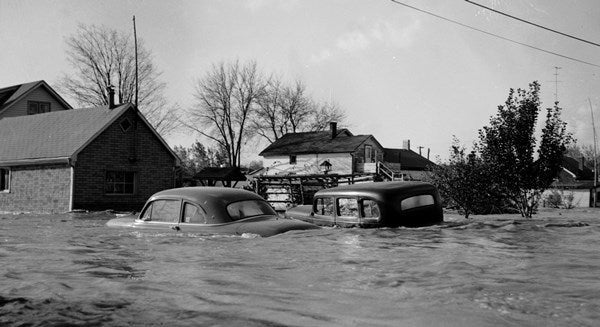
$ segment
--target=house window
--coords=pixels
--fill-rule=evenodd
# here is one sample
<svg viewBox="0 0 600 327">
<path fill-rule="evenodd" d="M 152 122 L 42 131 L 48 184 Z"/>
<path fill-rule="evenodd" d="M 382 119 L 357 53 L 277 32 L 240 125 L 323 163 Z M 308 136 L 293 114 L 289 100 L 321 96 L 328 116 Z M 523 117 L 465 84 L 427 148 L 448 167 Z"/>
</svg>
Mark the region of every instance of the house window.
<svg viewBox="0 0 600 327">
<path fill-rule="evenodd" d="M 296 164 L 297 162 L 297 156 L 295 155 L 290 155 L 289 158 L 289 164 Z"/>
<path fill-rule="evenodd" d="M 8 192 L 10 189 L 10 170 L 6 168 L 0 168 L 0 192 Z"/>
<path fill-rule="evenodd" d="M 51 106 L 50 102 L 32 101 L 28 101 L 28 109 L 27 114 L 30 115 L 49 112 L 51 111 Z"/>
<path fill-rule="evenodd" d="M 106 176 L 106 183 L 105 190 L 106 194 L 134 194 L 135 188 L 135 172 L 115 171 L 107 171 Z"/>
</svg>

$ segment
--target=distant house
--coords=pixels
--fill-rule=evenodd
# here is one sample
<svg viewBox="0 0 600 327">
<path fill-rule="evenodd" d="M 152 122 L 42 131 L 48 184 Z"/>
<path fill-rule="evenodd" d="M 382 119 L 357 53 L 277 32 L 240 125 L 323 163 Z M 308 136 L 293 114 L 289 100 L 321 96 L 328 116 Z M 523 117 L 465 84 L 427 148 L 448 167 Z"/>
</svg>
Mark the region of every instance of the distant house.
<svg viewBox="0 0 600 327">
<path fill-rule="evenodd" d="M 0 119 L 9 117 L 24 116 L 42 113 L 73 109 L 70 105 L 43 80 L 6 87 L 0 89 Z"/>
<path fill-rule="evenodd" d="M 545 191 L 544 197 L 554 191 L 558 191 L 564 195 L 573 195 L 572 205 L 576 207 L 587 207 L 592 206 L 592 201 L 594 182 L 594 171 L 585 165 L 585 158 L 576 159 L 568 156 L 564 156 L 561 165 L 561 169 L 556 180 L 552 185 L 552 189 Z"/>
<path fill-rule="evenodd" d="M 389 177 L 400 179 L 420 179 L 423 173 L 432 162 L 409 149 L 394 149 L 384 148 L 373 135 L 354 135 L 347 129 L 337 130 L 337 123 L 330 123 L 330 131 L 294 133 L 288 133 L 267 147 L 259 154 L 264 158 L 263 162 L 264 168 L 263 175 L 292 175 L 329 174 L 347 175 L 384 173 Z"/>
<path fill-rule="evenodd" d="M 55 111 L 53 104 L 49 113 L 0 119 L 0 211 L 53 212 L 62 212 L 79 209 L 102 210 L 106 209 L 125 210 L 139 210 L 147 198 L 157 191 L 173 187 L 179 160 L 167 144 L 132 104 L 91 108 Z"/>
</svg>

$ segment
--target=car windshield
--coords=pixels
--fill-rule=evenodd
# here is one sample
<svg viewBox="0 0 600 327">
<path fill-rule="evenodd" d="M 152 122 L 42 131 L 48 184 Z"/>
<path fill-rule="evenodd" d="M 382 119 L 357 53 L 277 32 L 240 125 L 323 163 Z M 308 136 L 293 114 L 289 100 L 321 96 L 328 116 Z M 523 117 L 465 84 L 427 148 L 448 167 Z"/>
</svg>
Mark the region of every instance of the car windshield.
<svg viewBox="0 0 600 327">
<path fill-rule="evenodd" d="M 227 206 L 227 210 L 232 219 L 232 220 L 236 220 L 262 215 L 275 215 L 277 214 L 274 210 L 266 201 L 256 200 L 246 200 L 232 203 Z"/>
</svg>

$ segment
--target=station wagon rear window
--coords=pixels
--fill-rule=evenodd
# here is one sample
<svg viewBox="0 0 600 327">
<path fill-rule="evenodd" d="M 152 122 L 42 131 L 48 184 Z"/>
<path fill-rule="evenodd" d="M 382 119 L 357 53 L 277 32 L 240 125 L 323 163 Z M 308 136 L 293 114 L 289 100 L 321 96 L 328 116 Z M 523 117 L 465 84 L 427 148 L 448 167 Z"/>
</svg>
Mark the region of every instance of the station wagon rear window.
<svg viewBox="0 0 600 327">
<path fill-rule="evenodd" d="M 275 215 L 277 214 L 273 209 L 266 201 L 252 200 L 241 201 L 232 203 L 227 206 L 227 210 L 232 220 L 237 220 L 256 216 L 265 215 Z"/>
<path fill-rule="evenodd" d="M 428 194 L 422 194 L 424 195 L 419 195 L 407 198 L 402 200 L 401 203 L 401 210 L 407 210 L 411 209 L 425 206 L 432 205 L 435 203 L 434 197 L 432 195 Z"/>
<path fill-rule="evenodd" d="M 380 214 L 379 208 L 376 202 L 372 200 L 364 199 L 362 202 L 362 207 L 363 213 L 362 211 L 362 216 L 366 218 L 377 218 L 381 215 Z"/>
</svg>

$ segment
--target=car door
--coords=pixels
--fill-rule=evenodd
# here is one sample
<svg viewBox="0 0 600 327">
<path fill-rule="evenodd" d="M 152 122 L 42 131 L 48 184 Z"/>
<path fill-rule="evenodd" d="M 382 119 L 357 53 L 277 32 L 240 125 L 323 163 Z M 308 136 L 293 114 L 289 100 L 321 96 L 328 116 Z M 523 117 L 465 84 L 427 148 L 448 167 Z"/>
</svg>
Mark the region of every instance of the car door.
<svg viewBox="0 0 600 327">
<path fill-rule="evenodd" d="M 175 199 L 161 199 L 151 202 L 145 209 L 141 216 L 140 215 L 142 222 L 134 226 L 155 229 L 168 229 L 179 230 L 179 223 L 181 211 L 181 200 Z"/>
<path fill-rule="evenodd" d="M 336 210 L 335 225 L 343 227 L 351 227 L 359 225 L 359 213 L 358 198 L 354 197 L 338 197 L 336 200 Z"/>
<path fill-rule="evenodd" d="M 313 206 L 312 219 L 312 223 L 317 225 L 326 226 L 334 226 L 335 222 L 335 217 L 334 215 L 335 211 L 334 198 L 325 196 L 316 198 Z"/>
</svg>

